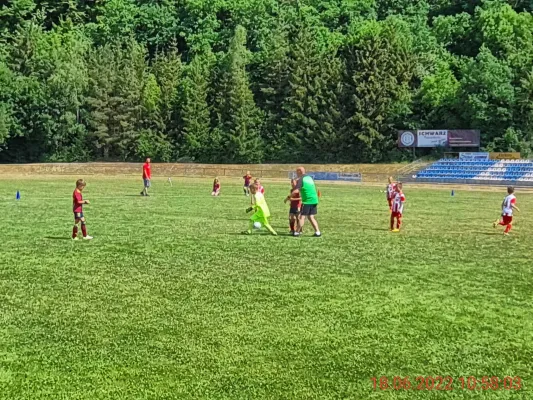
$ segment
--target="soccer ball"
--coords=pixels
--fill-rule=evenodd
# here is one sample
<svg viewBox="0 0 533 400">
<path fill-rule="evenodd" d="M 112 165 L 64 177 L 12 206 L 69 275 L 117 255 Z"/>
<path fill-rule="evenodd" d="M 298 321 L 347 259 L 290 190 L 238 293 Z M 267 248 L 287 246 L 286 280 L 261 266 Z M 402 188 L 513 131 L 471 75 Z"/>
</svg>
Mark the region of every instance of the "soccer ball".
<svg viewBox="0 0 533 400">
<path fill-rule="evenodd" d="M 262 226 L 260 222 L 254 222 L 253 226 L 254 226 L 255 229 L 261 229 Z"/>
</svg>

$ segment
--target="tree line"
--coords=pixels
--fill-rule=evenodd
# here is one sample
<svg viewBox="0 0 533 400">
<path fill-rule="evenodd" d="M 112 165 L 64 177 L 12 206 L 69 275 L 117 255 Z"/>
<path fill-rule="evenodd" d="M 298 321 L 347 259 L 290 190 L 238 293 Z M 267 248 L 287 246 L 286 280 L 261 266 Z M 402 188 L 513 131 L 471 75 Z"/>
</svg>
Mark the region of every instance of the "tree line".
<svg viewBox="0 0 533 400">
<path fill-rule="evenodd" d="M 396 148 L 396 129 L 481 129 L 483 148 L 494 151 L 520 151 L 527 156 L 533 147 L 533 3 L 525 0 L 111 0 L 14 0 L 0 3 L 0 162 L 138 160 L 148 156 L 157 161 L 189 161 L 231 163 L 283 162 L 375 162 L 407 159 L 411 154 Z"/>
</svg>

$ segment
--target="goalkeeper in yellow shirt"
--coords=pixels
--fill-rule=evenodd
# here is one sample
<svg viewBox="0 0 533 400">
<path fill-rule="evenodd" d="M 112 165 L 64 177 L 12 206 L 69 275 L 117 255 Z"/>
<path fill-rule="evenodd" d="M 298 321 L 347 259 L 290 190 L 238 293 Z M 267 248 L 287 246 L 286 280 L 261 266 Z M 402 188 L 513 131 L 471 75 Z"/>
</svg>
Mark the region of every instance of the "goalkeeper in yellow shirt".
<svg viewBox="0 0 533 400">
<path fill-rule="evenodd" d="M 259 191 L 257 185 L 254 183 L 249 187 L 252 198 L 252 206 L 246 212 L 255 211 L 253 215 L 251 216 L 248 230 L 245 232 L 248 234 L 252 234 L 252 230 L 255 222 L 259 222 L 268 229 L 271 234 L 277 236 L 277 234 L 268 221 L 269 216 L 270 218 L 270 212 L 267 204 L 263 194 Z"/>
</svg>

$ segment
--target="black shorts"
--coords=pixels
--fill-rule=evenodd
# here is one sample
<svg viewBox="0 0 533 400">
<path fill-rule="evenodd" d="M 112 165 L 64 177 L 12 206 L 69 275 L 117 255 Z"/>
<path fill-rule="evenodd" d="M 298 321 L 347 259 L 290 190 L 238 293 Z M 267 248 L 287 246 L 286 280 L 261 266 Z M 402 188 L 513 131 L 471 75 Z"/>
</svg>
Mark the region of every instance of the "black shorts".
<svg viewBox="0 0 533 400">
<path fill-rule="evenodd" d="M 304 204 L 302 207 L 300 216 L 313 216 L 317 214 L 317 209 L 318 205 L 316 204 Z"/>
<path fill-rule="evenodd" d="M 78 212 L 80 213 L 74 213 L 74 219 L 76 220 L 84 218 L 84 216 L 83 212 Z"/>
<path fill-rule="evenodd" d="M 293 208 L 291 207 L 289 211 L 289 214 L 293 214 L 297 215 L 301 213 L 300 212 L 299 208 Z"/>
</svg>

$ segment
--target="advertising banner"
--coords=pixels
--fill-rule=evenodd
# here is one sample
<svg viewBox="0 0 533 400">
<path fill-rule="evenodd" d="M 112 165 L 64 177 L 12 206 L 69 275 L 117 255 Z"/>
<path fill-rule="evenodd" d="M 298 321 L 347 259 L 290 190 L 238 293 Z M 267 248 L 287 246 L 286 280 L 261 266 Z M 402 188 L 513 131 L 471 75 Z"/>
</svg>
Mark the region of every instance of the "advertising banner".
<svg viewBox="0 0 533 400">
<path fill-rule="evenodd" d="M 489 160 L 489 153 L 477 152 L 461 152 L 459 155 L 460 160 L 471 161 L 475 161 L 473 160 L 480 161 L 484 161 Z"/>
<path fill-rule="evenodd" d="M 437 147 L 441 146 L 448 147 L 480 147 L 480 130 L 398 130 L 398 147 Z"/>
<path fill-rule="evenodd" d="M 480 147 L 480 130 L 449 130 L 449 136 L 448 143 L 449 147 Z"/>
<path fill-rule="evenodd" d="M 521 158 L 521 154 L 518 152 L 491 152 L 490 155 L 490 159 L 495 160 L 517 160 Z"/>
<path fill-rule="evenodd" d="M 448 130 L 417 130 L 417 138 L 418 142 L 417 147 L 436 147 L 447 146 L 448 142 Z"/>
</svg>

